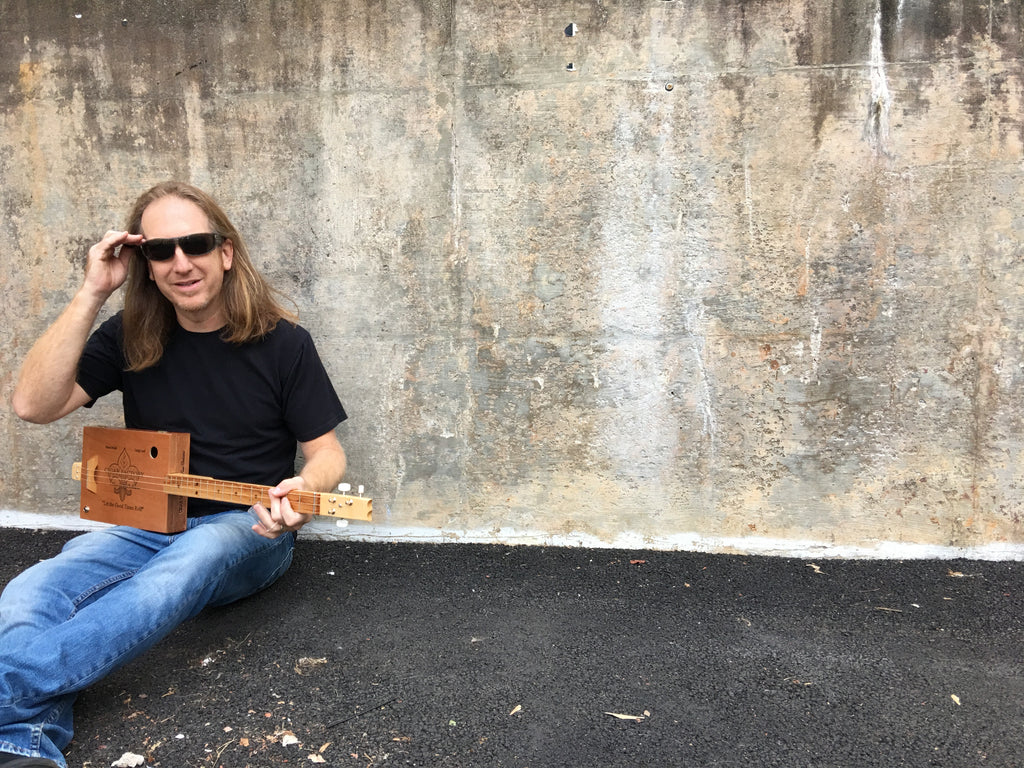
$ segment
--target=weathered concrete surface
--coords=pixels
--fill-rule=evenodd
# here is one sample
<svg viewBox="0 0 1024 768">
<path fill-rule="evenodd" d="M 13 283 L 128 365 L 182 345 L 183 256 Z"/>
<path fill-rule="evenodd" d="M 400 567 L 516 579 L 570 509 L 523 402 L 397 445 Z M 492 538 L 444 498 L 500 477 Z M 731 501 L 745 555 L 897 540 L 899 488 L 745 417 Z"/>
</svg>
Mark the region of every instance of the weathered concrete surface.
<svg viewBox="0 0 1024 768">
<path fill-rule="evenodd" d="M 353 478 L 375 496 L 375 535 L 440 532 L 464 539 L 580 541 L 757 550 L 822 543 L 837 552 L 869 550 L 884 542 L 1016 552 L 1024 544 L 1021 393 L 1024 382 L 1024 215 L 1019 202 L 1024 191 L 1024 3 L 871 0 L 491 2 L 481 0 L 89 3 L 0 0 L 0 151 L 4 296 L 0 364 L 5 398 L 20 358 L 77 287 L 86 246 L 121 220 L 133 196 L 156 180 L 175 175 L 209 188 L 240 223 L 264 269 L 299 306 L 353 417 L 342 429 Z M 6 411 L 0 417 L 7 447 L 0 459 L 0 509 L 53 515 L 74 511 L 76 488 L 64 478 L 84 423 L 116 423 L 117 402 L 50 427 L 27 427 Z"/>
</svg>

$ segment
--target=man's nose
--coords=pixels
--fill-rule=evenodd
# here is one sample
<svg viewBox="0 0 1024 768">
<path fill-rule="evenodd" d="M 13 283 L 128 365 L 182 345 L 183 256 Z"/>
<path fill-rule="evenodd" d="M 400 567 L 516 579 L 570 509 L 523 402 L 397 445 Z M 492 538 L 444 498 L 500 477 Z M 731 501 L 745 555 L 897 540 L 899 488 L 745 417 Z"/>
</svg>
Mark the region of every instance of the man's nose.
<svg viewBox="0 0 1024 768">
<path fill-rule="evenodd" d="M 179 244 L 176 243 L 172 266 L 176 271 L 188 271 L 191 267 L 191 262 L 188 256 L 184 252 Z"/>
</svg>

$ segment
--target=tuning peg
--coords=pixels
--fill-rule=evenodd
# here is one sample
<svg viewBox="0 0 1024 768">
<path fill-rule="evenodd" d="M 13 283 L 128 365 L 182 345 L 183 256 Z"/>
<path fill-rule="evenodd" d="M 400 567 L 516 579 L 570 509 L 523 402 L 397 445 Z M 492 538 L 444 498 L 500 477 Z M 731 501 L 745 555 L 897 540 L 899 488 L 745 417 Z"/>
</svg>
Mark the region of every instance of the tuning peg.
<svg viewBox="0 0 1024 768">
<path fill-rule="evenodd" d="M 349 520 L 344 518 L 336 520 L 337 527 L 342 528 L 346 528 L 349 524 Z"/>
<path fill-rule="evenodd" d="M 351 485 L 348 483 L 340 483 L 338 486 L 338 490 L 343 493 L 348 493 L 351 489 Z"/>
<path fill-rule="evenodd" d="M 357 489 L 358 495 L 362 496 L 364 492 L 364 487 L 363 485 L 359 485 Z"/>
</svg>

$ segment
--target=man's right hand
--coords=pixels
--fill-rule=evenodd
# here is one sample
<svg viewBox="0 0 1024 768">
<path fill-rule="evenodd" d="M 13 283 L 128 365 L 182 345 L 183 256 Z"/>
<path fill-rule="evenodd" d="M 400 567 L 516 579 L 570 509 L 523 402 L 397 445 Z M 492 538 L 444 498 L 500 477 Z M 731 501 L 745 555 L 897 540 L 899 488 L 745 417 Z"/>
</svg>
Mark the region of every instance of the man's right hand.
<svg viewBox="0 0 1024 768">
<path fill-rule="evenodd" d="M 144 242 L 144 236 L 121 231 L 108 231 L 101 240 L 90 248 L 87 258 L 84 289 L 89 291 L 93 296 L 104 301 L 123 284 L 127 277 L 132 248 Z"/>
</svg>

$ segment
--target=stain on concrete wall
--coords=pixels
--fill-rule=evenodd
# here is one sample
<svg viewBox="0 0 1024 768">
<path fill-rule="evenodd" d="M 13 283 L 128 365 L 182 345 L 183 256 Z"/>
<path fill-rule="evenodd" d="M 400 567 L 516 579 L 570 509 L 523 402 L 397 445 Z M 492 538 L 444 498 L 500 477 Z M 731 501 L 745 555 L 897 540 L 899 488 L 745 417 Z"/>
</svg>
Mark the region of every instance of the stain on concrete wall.
<svg viewBox="0 0 1024 768">
<path fill-rule="evenodd" d="M 759 542 L 812 542 L 843 549 L 895 542 L 957 547 L 1024 544 L 1020 398 L 1024 376 L 1020 198 L 1024 181 L 1024 6 L 1016 2 L 969 4 L 947 0 L 504 2 L 458 0 L 145 3 L 0 1 L 0 148 L 3 272 L 0 386 L 8 398 L 20 358 L 76 289 L 87 246 L 120 220 L 134 195 L 156 180 L 181 176 L 211 190 L 239 222 L 264 270 L 297 303 L 354 418 L 342 429 L 354 479 L 374 494 L 378 533 L 415 530 L 462 537 L 756 548 Z M 3 411 L 0 508 L 57 516 L 75 509 L 75 487 L 64 478 L 83 423 L 116 423 L 117 402 L 48 427 L 27 426 Z"/>
</svg>

